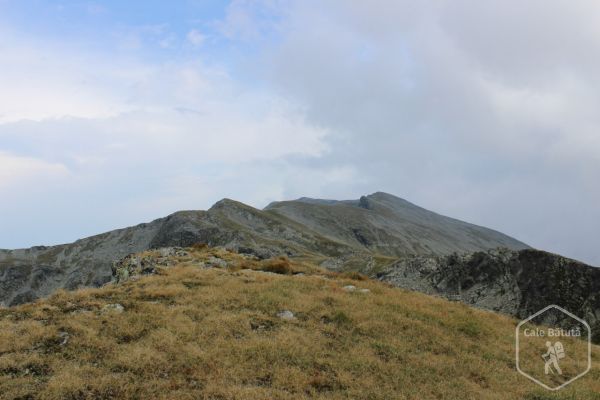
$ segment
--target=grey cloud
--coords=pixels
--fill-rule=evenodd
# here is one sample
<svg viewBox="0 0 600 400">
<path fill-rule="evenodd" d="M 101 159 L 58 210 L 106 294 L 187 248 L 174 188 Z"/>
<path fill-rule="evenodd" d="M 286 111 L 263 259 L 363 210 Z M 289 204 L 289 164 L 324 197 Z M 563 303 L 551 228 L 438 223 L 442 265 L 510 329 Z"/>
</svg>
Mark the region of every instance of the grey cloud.
<svg viewBox="0 0 600 400">
<path fill-rule="evenodd" d="M 600 8 L 596 2 L 583 1 L 531 2 L 480 2 L 466 1 L 424 2 L 293 2 L 281 26 L 285 38 L 265 51 L 270 68 L 264 77 L 279 91 L 304 106 L 311 121 L 331 131 L 328 141 L 332 150 L 327 162 L 354 165 L 361 174 L 364 190 L 385 189 L 436 210 L 502 230 L 536 246 L 600 265 L 594 233 L 599 216 L 600 189 L 589 183 L 600 179 L 600 141 L 597 134 L 600 122 L 597 111 L 600 103 L 596 74 L 600 67 L 600 31 L 596 23 Z"/>
</svg>

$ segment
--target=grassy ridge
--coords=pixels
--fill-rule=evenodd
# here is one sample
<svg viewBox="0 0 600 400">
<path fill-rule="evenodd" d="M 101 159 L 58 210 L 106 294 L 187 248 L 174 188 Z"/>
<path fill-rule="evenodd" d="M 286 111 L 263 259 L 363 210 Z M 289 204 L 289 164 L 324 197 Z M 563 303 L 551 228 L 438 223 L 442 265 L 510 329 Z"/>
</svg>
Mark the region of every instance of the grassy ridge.
<svg viewBox="0 0 600 400">
<path fill-rule="evenodd" d="M 514 319 L 412 292 L 396 289 L 360 276 L 328 273 L 308 264 L 291 263 L 286 260 L 254 261 L 217 249 L 195 249 L 173 267 L 161 269 L 158 274 L 102 288 L 59 293 L 38 303 L 0 310 L 0 399 L 297 399 L 301 398 L 348 399 L 599 399 L 600 387 L 598 362 L 587 376 L 556 394 L 538 388 L 514 370 Z M 213 256 L 227 261 L 228 268 L 201 268 Z M 287 321 L 276 316 L 281 310 L 292 310 L 296 318 Z M 371 290 L 367 292 L 343 290 L 348 284 Z M 123 311 L 105 306 L 109 304 L 122 304 Z M 600 354 L 595 346 L 594 359 Z"/>
</svg>

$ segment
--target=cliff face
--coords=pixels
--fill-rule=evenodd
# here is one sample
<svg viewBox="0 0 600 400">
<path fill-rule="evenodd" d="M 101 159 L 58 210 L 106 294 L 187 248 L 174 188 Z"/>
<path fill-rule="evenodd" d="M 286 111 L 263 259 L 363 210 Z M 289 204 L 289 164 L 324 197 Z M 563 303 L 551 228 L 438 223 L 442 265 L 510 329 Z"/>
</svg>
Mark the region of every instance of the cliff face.
<svg viewBox="0 0 600 400">
<path fill-rule="evenodd" d="M 586 265 L 577 261 L 543 251 L 528 249 L 517 251 L 500 249 L 486 252 L 476 252 L 464 255 L 453 255 L 438 257 L 411 257 L 399 260 L 378 274 L 378 278 L 398 286 L 444 297 L 479 307 L 513 315 L 523 319 L 551 304 L 556 304 L 585 319 L 593 327 L 600 328 L 600 269 Z"/>
<path fill-rule="evenodd" d="M 358 269 L 369 272 L 398 258 L 410 255 L 437 256 L 502 247 L 517 249 L 528 248 L 525 244 L 498 232 L 436 214 L 389 194 L 376 193 L 357 200 L 342 201 L 310 199 L 273 203 L 262 211 L 229 199 L 221 200 L 207 211 L 182 211 L 152 222 L 109 232 L 64 245 L 16 250 L 0 250 L 0 303 L 6 305 L 18 304 L 48 295 L 59 288 L 71 289 L 83 286 L 99 286 L 109 281 L 112 263 L 128 254 L 165 246 L 187 246 L 197 243 L 222 246 L 263 258 L 280 255 L 309 257 L 332 269 Z"/>
</svg>

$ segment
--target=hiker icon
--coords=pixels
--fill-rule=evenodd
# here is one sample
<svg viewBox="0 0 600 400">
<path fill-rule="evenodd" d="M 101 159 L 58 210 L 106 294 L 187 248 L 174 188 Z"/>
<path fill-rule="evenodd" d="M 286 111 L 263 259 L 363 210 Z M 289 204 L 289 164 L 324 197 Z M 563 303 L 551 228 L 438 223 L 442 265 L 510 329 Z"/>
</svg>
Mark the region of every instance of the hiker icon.
<svg viewBox="0 0 600 400">
<path fill-rule="evenodd" d="M 541 355 L 545 362 L 544 370 L 547 376 L 550 372 L 554 373 L 554 371 L 560 375 L 562 375 L 562 371 L 559 366 L 559 360 L 565 358 L 565 352 L 563 344 L 560 342 L 555 342 L 553 346 L 550 341 L 546 341 L 546 347 L 548 348 L 547 352 Z M 554 370 L 551 368 L 554 367 Z"/>
</svg>

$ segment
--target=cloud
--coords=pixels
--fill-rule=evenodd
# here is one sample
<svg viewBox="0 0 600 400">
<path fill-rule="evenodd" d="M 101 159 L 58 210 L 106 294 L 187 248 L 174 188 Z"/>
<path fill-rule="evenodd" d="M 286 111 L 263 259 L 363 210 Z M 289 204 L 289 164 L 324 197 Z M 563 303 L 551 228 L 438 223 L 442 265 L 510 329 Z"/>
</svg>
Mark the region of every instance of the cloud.
<svg viewBox="0 0 600 400">
<path fill-rule="evenodd" d="M 53 163 L 29 157 L 18 156 L 0 151 L 0 189 L 5 196 L 10 196 L 12 190 L 16 190 L 20 187 L 25 186 L 42 186 L 49 185 L 50 181 L 66 178 L 69 174 L 68 169 L 63 165 L 59 163 Z"/>
<path fill-rule="evenodd" d="M 277 25 L 283 15 L 289 11 L 289 7 L 294 3 L 287 0 L 231 0 L 226 8 L 224 18 L 214 23 L 217 32 L 231 40 L 249 43 L 255 43 L 269 35 L 277 35 Z"/>
<path fill-rule="evenodd" d="M 0 62 L 2 69 L 0 76 L 0 85 L 3 89 L 3 93 L 0 97 L 0 123 L 12 122 L 24 119 L 39 120 L 66 116 L 89 117 L 105 117 L 129 109 L 124 85 L 139 76 L 143 77 L 147 69 L 141 65 L 133 65 L 127 60 L 110 60 L 100 54 L 73 51 L 64 45 L 52 42 L 41 42 L 26 38 L 14 31 L 1 30 L 0 39 Z"/>
<path fill-rule="evenodd" d="M 266 191 L 272 181 L 286 181 L 272 166 L 286 164 L 288 159 L 302 160 L 321 157 L 329 151 L 323 140 L 328 131 L 305 121 L 303 110 L 272 93 L 248 89 L 230 76 L 223 67 L 209 66 L 197 58 L 150 61 L 134 54 L 106 58 L 105 54 L 83 48 L 74 49 L 28 37 L 2 38 L 4 51 L 0 56 L 5 74 L 0 74 L 0 85 L 8 89 L 0 94 L 0 103 L 3 114 L 0 118 L 0 214 L 3 228 L 0 234 L 0 247 L 6 248 L 71 241 L 83 236 L 156 218 L 181 209 L 206 208 L 222 197 L 236 197 L 251 202 L 272 201 Z M 24 224 L 24 214 L 29 222 Z"/>
<path fill-rule="evenodd" d="M 600 105 L 600 92 L 595 71 L 599 70 L 600 30 L 595 22 L 600 12 L 599 3 L 585 0 L 552 2 L 533 1 L 523 8 L 500 2 L 443 1 L 420 3 L 406 1 L 344 2 L 294 1 L 279 5 L 279 19 L 271 24 L 280 36 L 274 42 L 263 36 L 264 52 L 260 54 L 264 78 L 278 93 L 306 109 L 308 121 L 331 132 L 325 140 L 332 150 L 327 155 L 326 166 L 353 165 L 359 173 L 362 191 L 386 190 L 440 212 L 505 231 L 533 245 L 600 264 L 594 242 L 600 190 L 593 182 L 600 180 L 600 117 L 596 111 Z M 237 2 L 236 14 L 250 16 L 256 8 Z M 240 26 L 256 26 L 247 21 Z"/>
<path fill-rule="evenodd" d="M 195 29 L 191 29 L 187 34 L 187 39 L 193 46 L 198 47 L 202 46 L 204 43 L 206 39 L 205 35 L 204 35 L 199 31 Z"/>
<path fill-rule="evenodd" d="M 94 15 L 101 15 L 106 13 L 107 11 L 106 7 L 100 4 L 94 2 L 90 2 L 86 4 L 86 10 L 89 14 Z"/>
</svg>

